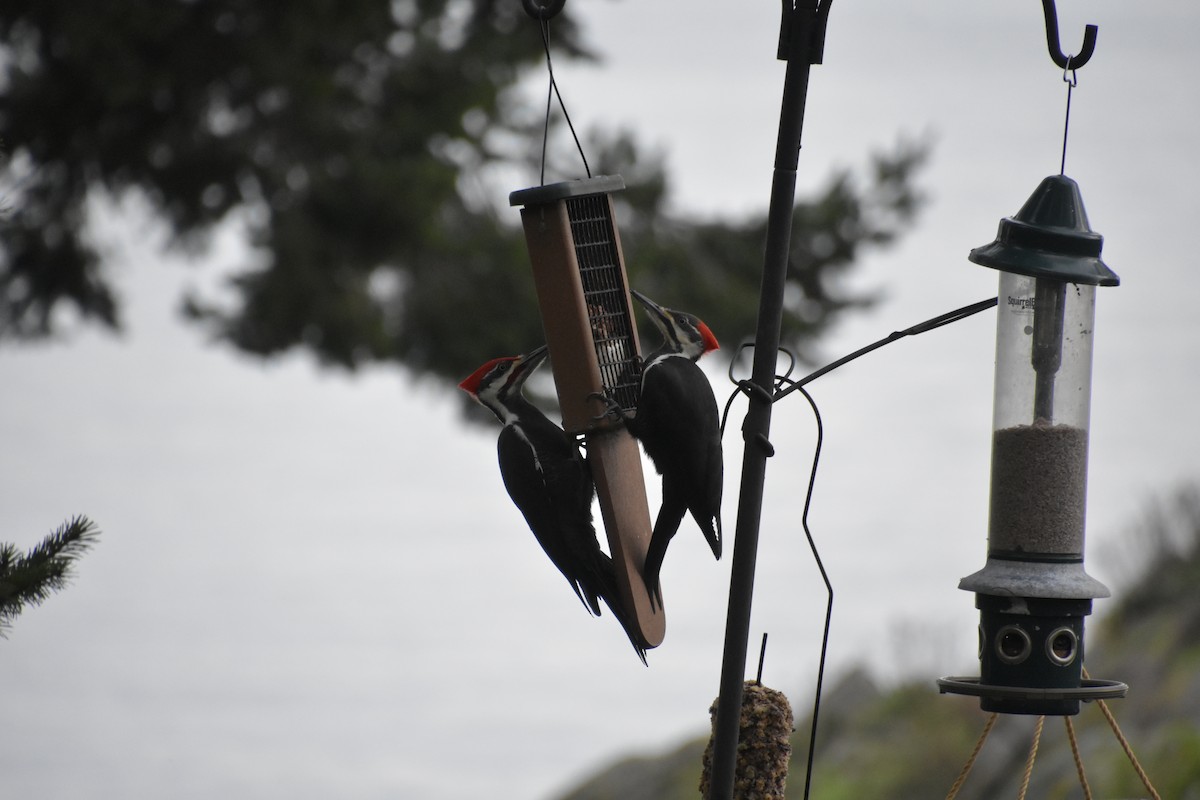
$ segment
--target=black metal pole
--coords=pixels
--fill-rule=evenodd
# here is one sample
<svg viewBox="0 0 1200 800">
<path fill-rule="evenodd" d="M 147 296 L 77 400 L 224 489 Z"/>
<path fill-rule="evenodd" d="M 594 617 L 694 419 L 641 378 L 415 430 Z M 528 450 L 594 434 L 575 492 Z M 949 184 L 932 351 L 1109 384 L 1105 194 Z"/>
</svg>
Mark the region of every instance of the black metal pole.
<svg viewBox="0 0 1200 800">
<path fill-rule="evenodd" d="M 769 440 L 773 392 L 789 254 L 797 169 L 810 66 L 820 62 L 830 0 L 784 0 L 778 58 L 787 60 L 771 194 L 752 377 L 755 388 L 749 391 L 749 408 L 743 425 L 744 457 L 734 547 L 711 776 L 710 800 L 732 800 L 758 541 L 767 458 L 773 453 Z"/>
</svg>

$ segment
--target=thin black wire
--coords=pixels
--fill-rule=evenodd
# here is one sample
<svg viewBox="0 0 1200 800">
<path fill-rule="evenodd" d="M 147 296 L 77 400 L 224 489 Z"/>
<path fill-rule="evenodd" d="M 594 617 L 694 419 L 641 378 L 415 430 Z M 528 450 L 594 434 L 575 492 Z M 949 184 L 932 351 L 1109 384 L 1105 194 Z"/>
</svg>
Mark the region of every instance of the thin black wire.
<svg viewBox="0 0 1200 800">
<path fill-rule="evenodd" d="M 768 637 L 768 633 L 764 632 L 762 636 L 758 666 L 755 683 L 758 685 L 762 685 L 762 674 Z"/>
<path fill-rule="evenodd" d="M 738 380 L 733 376 L 733 372 L 742 352 L 753 347 L 753 342 L 743 342 L 730 360 L 727 370 L 727 376 L 730 382 L 739 387 L 732 392 L 726 402 L 721 416 L 720 431 L 723 440 L 727 420 L 734 400 L 743 392 L 753 391 L 759 388 L 753 382 L 746 380 Z M 782 374 L 775 374 L 774 379 L 774 387 L 776 391 L 789 378 L 797 363 L 796 355 L 788 349 L 782 347 L 777 351 L 789 357 L 788 369 Z M 770 399 L 774 402 L 774 394 Z"/>
<path fill-rule="evenodd" d="M 553 70 L 550 46 L 549 31 L 549 19 L 542 19 L 539 26 L 541 33 L 546 59 L 549 81 L 543 133 L 540 178 L 540 185 L 545 185 L 546 158 L 552 101 L 554 96 L 558 97 L 559 104 L 583 162 L 584 168 L 588 178 L 592 177 L 586 156 L 557 85 Z"/>
<path fill-rule="evenodd" d="M 809 393 L 789 377 L 797 362 L 794 354 L 786 348 L 779 348 L 779 352 L 786 354 L 789 358 L 788 369 L 782 374 L 777 374 L 774 379 L 775 397 L 780 397 L 779 387 L 789 383 L 789 392 L 793 389 L 800 391 L 808 401 L 813 411 L 817 427 L 817 439 L 801 519 L 802 527 L 827 591 L 827 601 L 813 707 L 807 762 L 804 799 L 808 800 L 811 786 L 820 704 L 822 695 L 831 626 L 834 590 L 808 523 L 808 519 L 824 436 L 822 419 L 818 407 Z M 728 398 L 721 420 L 721 434 L 723 438 L 727 418 L 732 402 L 738 395 L 756 385 L 746 381 L 734 381 L 739 386 Z M 767 636 L 764 632 L 756 682 L 761 684 L 763 655 L 766 648 Z M 732 382 L 733 364 L 742 350 L 752 346 L 748 343 L 742 345 L 731 361 L 729 373 Z"/>
<path fill-rule="evenodd" d="M 807 390 L 801 388 L 797 389 L 808 401 L 813 411 L 817 427 L 817 438 L 801 521 L 807 539 L 815 561 L 827 590 L 827 603 L 814 699 L 806 769 L 804 799 L 809 800 L 814 761 L 818 722 L 831 626 L 834 592 L 833 586 L 825 568 L 809 526 L 808 519 L 823 441 L 823 425 L 821 416 L 814 400 Z"/>
<path fill-rule="evenodd" d="M 993 297 L 946 313 L 900 331 L 896 331 L 877 341 L 839 359 L 790 384 L 787 388 L 776 392 L 772 398 L 776 402 L 816 379 L 841 366 L 881 347 L 907 336 L 920 334 L 963 319 L 997 305 L 998 298 Z"/>
<path fill-rule="evenodd" d="M 831 628 L 834 588 L 822 561 L 808 521 L 824 436 L 822 419 L 818 407 L 804 385 L 857 358 L 904 337 L 923 333 L 966 318 L 997 305 L 998 297 L 992 297 L 934 317 L 903 330 L 894 332 L 797 380 L 788 378 L 797 363 L 794 354 L 786 348 L 779 349 L 790 358 L 788 369 L 784 374 L 775 376 L 772 402 L 776 402 L 795 391 L 799 391 L 808 402 L 813 412 L 817 427 L 817 439 L 801 519 L 801 523 L 815 561 L 827 591 L 827 600 L 814 699 L 807 759 L 804 798 L 808 800 L 811 788 L 819 715 Z M 733 377 L 734 365 L 743 350 L 753 345 L 747 343 L 742 345 L 731 360 L 728 372 L 730 381 L 737 385 L 727 401 L 722 415 L 720 428 L 723 439 L 728 416 L 733 400 L 740 394 L 763 390 L 751 381 L 737 380 Z M 761 683 L 761 655 L 759 677 Z M 763 650 L 766 643 L 764 633 Z"/>
<path fill-rule="evenodd" d="M 784 374 L 775 376 L 774 391 L 771 397 L 772 402 L 777 402 L 807 384 L 849 362 L 904 337 L 924 333 L 945 325 L 956 322 L 998 305 L 998 297 L 992 297 L 937 316 L 900 331 L 896 331 L 883 338 L 832 362 L 797 380 L 790 380 L 789 376 L 797 364 L 795 355 L 785 347 L 778 349 L 789 357 L 789 366 Z M 743 350 L 754 346 L 748 342 L 740 345 L 735 355 L 731 358 L 727 373 L 729 381 L 736 386 L 727 400 L 721 416 L 720 433 L 723 440 L 728 417 L 732 404 L 739 394 L 763 390 L 751 381 L 736 379 L 732 373 Z M 779 389 L 786 382 L 787 388 Z"/>
<path fill-rule="evenodd" d="M 1072 92 L 1073 88 L 1077 85 L 1077 80 L 1076 71 L 1070 67 L 1072 55 L 1067 57 L 1067 66 L 1064 70 L 1064 74 L 1063 79 L 1068 85 L 1062 149 L 1062 156 L 1060 164 L 1060 175 L 1065 175 L 1065 162 L 1067 150 L 1068 137 Z M 1066 77 L 1069 70 L 1071 77 Z"/>
</svg>

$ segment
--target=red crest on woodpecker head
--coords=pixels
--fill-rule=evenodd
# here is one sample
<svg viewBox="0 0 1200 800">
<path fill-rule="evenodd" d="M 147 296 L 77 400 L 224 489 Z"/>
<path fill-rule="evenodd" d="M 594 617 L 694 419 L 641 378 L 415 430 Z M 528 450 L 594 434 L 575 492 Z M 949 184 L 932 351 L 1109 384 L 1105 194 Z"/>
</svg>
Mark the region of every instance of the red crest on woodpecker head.
<svg viewBox="0 0 1200 800">
<path fill-rule="evenodd" d="M 501 362 L 510 362 L 515 361 L 517 357 L 501 357 L 492 359 L 481 366 L 469 376 L 459 383 L 459 388 L 474 396 L 478 394 L 478 391 L 485 377 Z"/>
</svg>

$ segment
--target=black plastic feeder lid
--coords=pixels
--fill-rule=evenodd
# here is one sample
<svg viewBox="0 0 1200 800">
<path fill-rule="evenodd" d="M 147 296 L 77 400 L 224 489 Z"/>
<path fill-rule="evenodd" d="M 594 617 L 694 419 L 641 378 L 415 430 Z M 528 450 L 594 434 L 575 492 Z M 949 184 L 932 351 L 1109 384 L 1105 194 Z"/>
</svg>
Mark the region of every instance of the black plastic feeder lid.
<svg viewBox="0 0 1200 800">
<path fill-rule="evenodd" d="M 599 176 L 539 186 L 514 191 L 509 194 L 509 206 L 521 206 L 543 204 L 566 198 L 612 192 L 625 189 L 625 183 L 621 175 Z"/>
<path fill-rule="evenodd" d="M 995 242 L 970 250 L 969 261 L 991 268 L 1032 277 L 1046 277 L 1072 283 L 1105 286 L 1119 286 L 1119 277 L 1100 259 L 1103 237 L 1090 229 L 1078 185 L 1075 181 L 1063 175 L 1046 177 L 1015 216 L 1001 219 Z"/>
</svg>

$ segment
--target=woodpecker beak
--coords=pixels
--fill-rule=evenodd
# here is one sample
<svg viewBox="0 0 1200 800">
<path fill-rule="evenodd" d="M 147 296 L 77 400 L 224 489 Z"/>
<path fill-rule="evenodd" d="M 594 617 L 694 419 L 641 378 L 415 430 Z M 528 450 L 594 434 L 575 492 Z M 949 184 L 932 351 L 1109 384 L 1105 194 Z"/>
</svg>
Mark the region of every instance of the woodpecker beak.
<svg viewBox="0 0 1200 800">
<path fill-rule="evenodd" d="M 542 345 L 527 353 L 518 357 L 517 364 L 517 368 L 521 374 L 527 375 L 535 371 L 540 364 L 545 360 L 549 353 L 547 345 Z"/>
<path fill-rule="evenodd" d="M 651 320 L 661 333 L 665 341 L 677 348 L 683 347 L 693 340 L 695 334 L 695 343 L 702 348 L 693 358 L 719 348 L 719 344 L 715 336 L 703 321 L 688 313 L 674 310 L 659 305 L 638 291 L 630 289 L 631 295 L 647 309 Z"/>
<path fill-rule="evenodd" d="M 524 386 L 524 382 L 541 366 L 541 362 L 546 360 L 546 356 L 550 354 L 550 350 L 543 343 L 541 347 L 530 350 L 526 354 L 516 356 L 512 363 L 512 376 L 509 380 L 509 391 L 520 391 L 520 387 Z"/>
<path fill-rule="evenodd" d="M 496 368 L 504 364 L 504 369 L 512 369 L 511 375 L 507 379 L 507 383 L 520 386 L 548 355 L 548 349 L 545 344 L 523 355 L 491 359 L 458 384 L 460 389 L 477 398 L 482 387 L 497 380 Z"/>
<path fill-rule="evenodd" d="M 650 312 L 649 315 L 654 324 L 665 337 L 670 337 L 669 331 L 671 326 L 670 317 L 668 310 L 659 305 L 637 290 L 631 289 L 630 294 L 645 307 Z"/>
<path fill-rule="evenodd" d="M 536 348 L 523 355 L 519 355 L 512 359 L 512 376 L 509 380 L 509 385 L 523 386 L 525 381 L 541 366 L 541 362 L 546 360 L 546 356 L 550 355 L 550 351 L 544 343 L 540 347 Z"/>
</svg>

